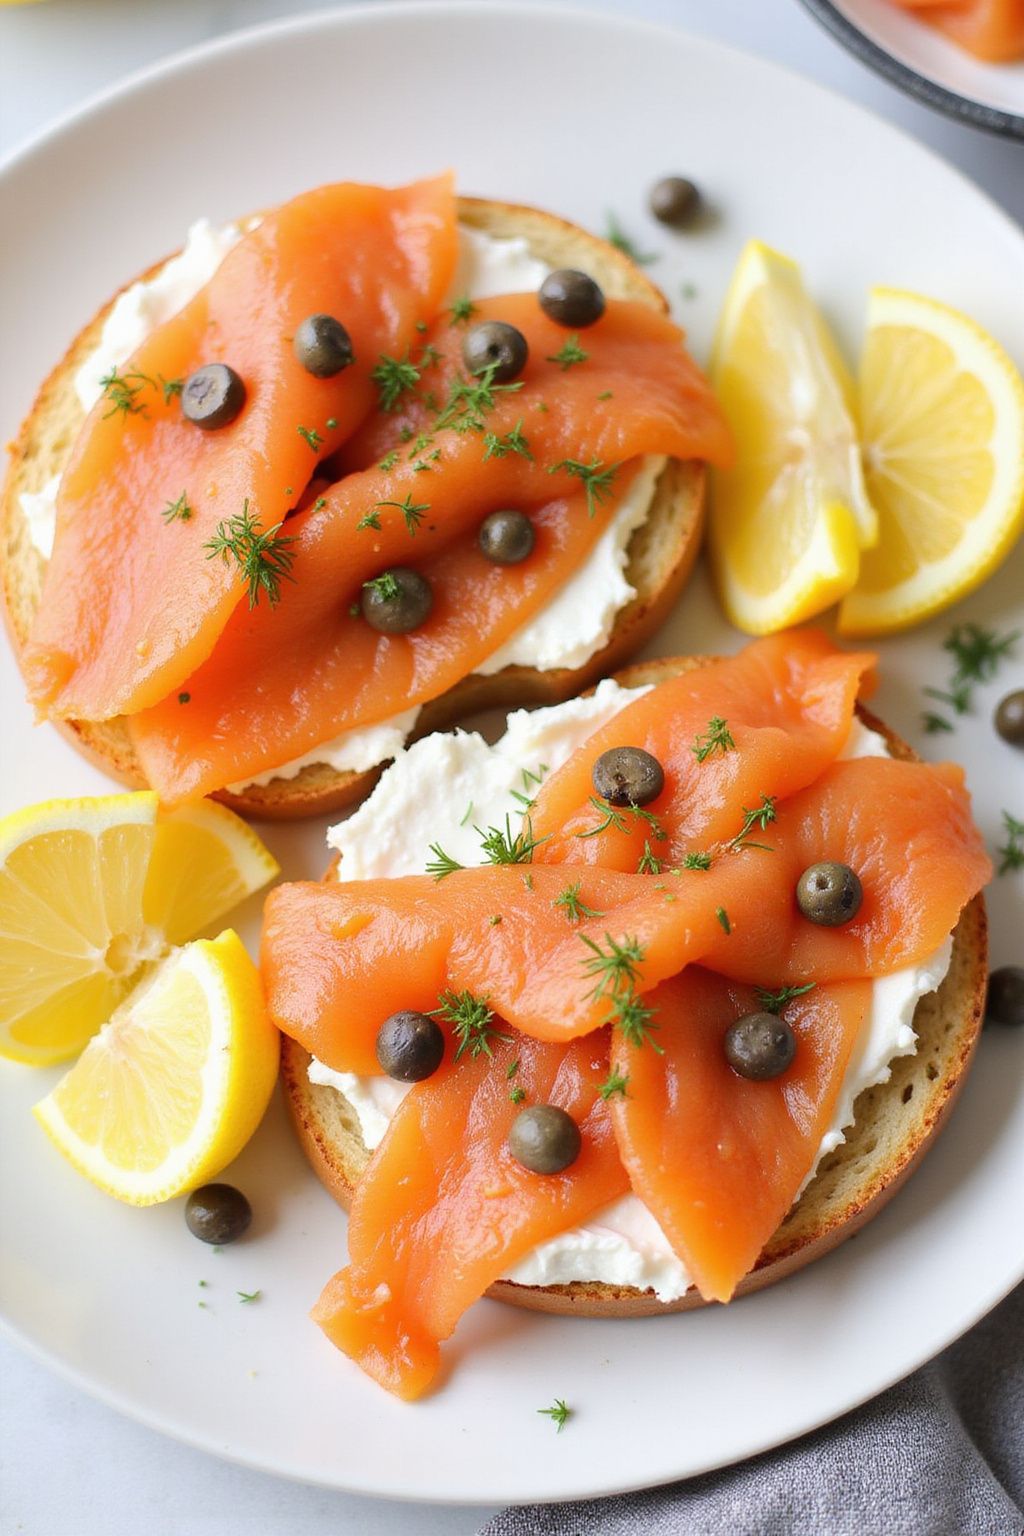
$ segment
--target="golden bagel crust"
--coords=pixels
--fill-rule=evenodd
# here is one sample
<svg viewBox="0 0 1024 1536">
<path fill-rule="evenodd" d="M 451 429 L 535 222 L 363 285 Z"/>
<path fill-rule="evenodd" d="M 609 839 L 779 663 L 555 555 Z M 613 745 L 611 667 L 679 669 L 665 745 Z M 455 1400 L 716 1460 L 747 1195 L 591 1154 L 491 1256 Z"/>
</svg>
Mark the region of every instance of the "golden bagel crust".
<svg viewBox="0 0 1024 1536">
<path fill-rule="evenodd" d="M 658 480 L 648 520 L 631 537 L 626 575 L 637 596 L 618 613 L 609 642 L 582 666 L 542 672 L 514 665 L 492 676 L 471 675 L 421 710 L 416 735 L 438 730 L 477 710 L 559 702 L 585 689 L 629 659 L 655 631 L 671 609 L 694 565 L 703 530 L 706 471 L 699 461 L 670 461 Z M 116 294 L 84 329 L 44 383 L 14 445 L 0 504 L 0 579 L 6 623 L 19 661 L 40 599 L 46 562 L 32 545 L 20 501 L 21 492 L 37 492 L 63 468 L 84 418 L 74 387 L 75 374 L 96 347 Z M 630 259 L 607 242 L 554 215 L 528 207 L 474 198 L 459 198 L 459 221 L 497 237 L 524 237 L 534 255 L 553 266 L 585 266 L 610 297 L 635 299 L 667 312 L 665 297 Z M 295 819 L 339 810 L 364 798 L 377 782 L 380 767 L 355 774 L 312 763 L 292 778 L 281 778 L 234 793 L 224 790 L 215 797 L 241 814 L 262 819 Z M 131 788 L 146 787 L 123 718 L 103 722 L 57 721 L 53 723 L 93 763 Z M 141 276 L 152 277 L 164 263 L 157 263 Z"/>
<path fill-rule="evenodd" d="M 893 1196 L 932 1143 L 962 1086 L 981 1029 L 987 976 L 987 923 L 983 898 L 979 895 L 965 908 L 954 932 L 951 966 L 939 988 L 919 1001 L 912 1021 L 918 1036 L 918 1052 L 892 1061 L 890 1081 L 865 1090 L 856 1100 L 856 1120 L 845 1141 L 821 1161 L 814 1179 L 767 1244 L 752 1271 L 739 1284 L 737 1295 L 763 1289 L 832 1250 L 853 1234 Z M 346 1210 L 356 1182 L 369 1159 L 354 1109 L 338 1090 L 308 1082 L 309 1053 L 292 1040 L 283 1037 L 281 1072 L 285 1096 L 301 1146 L 319 1179 Z M 588 1282 L 537 1287 L 501 1280 L 488 1289 L 490 1297 L 533 1310 L 586 1317 L 635 1317 L 687 1310 L 706 1304 L 694 1289 L 673 1303 L 660 1302 L 653 1291 Z M 704 658 L 664 659 L 627 667 L 616 678 L 625 688 L 654 683 L 703 663 Z M 893 758 L 915 760 L 914 750 L 874 716 L 858 706 L 863 724 L 884 736 Z"/>
</svg>

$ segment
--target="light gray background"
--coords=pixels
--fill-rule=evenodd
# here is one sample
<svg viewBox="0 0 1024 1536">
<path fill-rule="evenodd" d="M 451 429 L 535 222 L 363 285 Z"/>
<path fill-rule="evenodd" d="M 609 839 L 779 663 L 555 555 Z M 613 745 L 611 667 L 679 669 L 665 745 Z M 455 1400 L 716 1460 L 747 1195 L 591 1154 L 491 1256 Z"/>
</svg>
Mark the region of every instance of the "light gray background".
<svg viewBox="0 0 1024 1536">
<path fill-rule="evenodd" d="M 0 1337 L 0 1536 L 335 1536 L 469 1536 L 493 1510 L 379 1503 L 289 1483 L 232 1466 L 148 1431 L 95 1403 Z M 260 21 L 327 7 L 334 0 L 48 0 L 48 4 L 0 10 L 0 157 L 58 116 L 122 76 L 173 51 Z M 937 116 L 875 77 L 824 34 L 793 0 L 608 0 L 606 8 L 684 27 L 781 61 L 874 109 L 929 144 L 972 176 L 1019 219 L 1024 220 L 1024 149 Z"/>
</svg>

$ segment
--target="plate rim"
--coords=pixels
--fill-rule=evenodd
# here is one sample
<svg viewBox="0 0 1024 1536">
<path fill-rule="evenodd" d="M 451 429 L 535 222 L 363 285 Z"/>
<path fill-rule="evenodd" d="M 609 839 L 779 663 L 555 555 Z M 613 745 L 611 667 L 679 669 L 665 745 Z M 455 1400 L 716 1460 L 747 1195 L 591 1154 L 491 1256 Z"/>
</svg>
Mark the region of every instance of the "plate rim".
<svg viewBox="0 0 1024 1536">
<path fill-rule="evenodd" d="M 477 0 L 363 0 L 359 2 L 252 25 L 172 53 L 113 82 L 47 124 L 0 159 L 0 201 L 8 175 L 85 120 L 171 75 L 186 74 L 196 65 L 221 54 L 242 53 L 276 35 L 313 33 L 351 26 L 387 24 L 396 17 L 429 14 L 439 21 L 468 11 L 488 18 L 565 20 L 662 40 L 741 60 L 776 78 L 799 80 L 801 87 L 841 101 L 844 111 L 860 114 L 938 164 L 990 208 L 1019 240 L 1021 228 L 1007 209 L 963 172 L 909 132 L 877 112 L 789 66 L 680 27 L 585 6 L 540 0 L 494 0 L 484 12 Z M 198 1433 L 94 1379 L 0 1314 L 0 1330 L 29 1354 L 88 1395 L 148 1428 L 236 1465 L 292 1481 L 392 1502 L 446 1506 L 478 1506 L 481 1497 L 419 1490 L 398 1492 L 363 1483 L 346 1470 L 344 1482 L 222 1444 L 213 1445 Z M 822 1416 L 816 1407 L 807 1421 L 783 1438 L 756 1438 L 738 1452 L 716 1457 L 684 1476 L 702 1475 L 792 1442 L 863 1405 L 934 1358 L 982 1319 L 1024 1278 L 1024 1258 L 1019 1272 L 985 1289 L 984 1296 L 936 1350 L 926 1350 L 835 1411 Z M 560 1503 L 663 1486 L 679 1479 L 678 1470 L 649 1481 L 618 1481 L 596 1489 L 591 1485 L 522 1502 Z M 810 8 L 827 0 L 802 0 Z"/>
<path fill-rule="evenodd" d="M 871 38 L 831 0 L 800 0 L 805 9 L 852 54 L 896 87 L 930 107 L 948 116 L 1004 138 L 1024 142 L 1024 116 L 979 101 L 951 90 L 898 59 Z"/>
</svg>

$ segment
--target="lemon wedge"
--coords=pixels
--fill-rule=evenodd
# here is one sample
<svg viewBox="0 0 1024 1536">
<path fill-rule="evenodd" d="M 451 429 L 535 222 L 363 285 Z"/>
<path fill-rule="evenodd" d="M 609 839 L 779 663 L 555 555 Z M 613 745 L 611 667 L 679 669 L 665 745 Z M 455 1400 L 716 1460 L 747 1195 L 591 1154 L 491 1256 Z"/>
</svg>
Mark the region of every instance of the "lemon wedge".
<svg viewBox="0 0 1024 1536">
<path fill-rule="evenodd" d="M 278 1068 L 279 1035 L 266 1016 L 258 972 L 237 935 L 229 929 L 214 940 L 196 940 L 166 957 L 115 1011 L 57 1086 L 33 1111 L 54 1144 L 82 1174 L 110 1195 L 138 1206 L 170 1199 L 211 1179 L 234 1159 L 256 1129 L 269 1101 Z"/>
<path fill-rule="evenodd" d="M 873 634 L 905 628 L 940 611 L 979 585 L 1003 559 L 1024 527 L 1024 383 L 1009 357 L 980 326 L 955 310 L 915 294 L 878 287 L 870 295 L 867 336 L 860 369 L 860 407 L 867 485 L 881 522 L 878 544 L 864 555 L 857 584 L 841 604 L 838 623 L 843 634 Z"/>
<path fill-rule="evenodd" d="M 39 1065 L 74 1056 L 170 947 L 219 919 L 225 912 L 276 875 L 279 866 L 243 821 L 222 807 L 207 802 L 163 815 L 153 794 L 144 792 L 69 800 L 55 800 L 21 810 L 0 821 L 0 1055 Z"/>
<path fill-rule="evenodd" d="M 798 265 L 756 240 L 747 245 L 739 260 L 723 306 L 711 370 L 712 382 L 737 441 L 736 467 L 716 474 L 710 528 L 711 564 L 722 603 L 732 623 L 752 634 L 773 632 L 823 611 L 850 590 L 857 577 L 861 550 L 877 538 L 877 518 L 865 488 L 852 403 L 853 387 L 829 330 L 805 290 Z"/>
</svg>

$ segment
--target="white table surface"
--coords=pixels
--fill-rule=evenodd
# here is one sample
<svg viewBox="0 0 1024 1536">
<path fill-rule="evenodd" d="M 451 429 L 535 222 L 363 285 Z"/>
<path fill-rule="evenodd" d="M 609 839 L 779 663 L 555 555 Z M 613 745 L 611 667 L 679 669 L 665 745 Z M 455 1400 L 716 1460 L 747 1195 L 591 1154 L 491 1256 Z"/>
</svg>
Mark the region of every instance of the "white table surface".
<svg viewBox="0 0 1024 1536">
<path fill-rule="evenodd" d="M 493 1510 L 377 1503 L 283 1481 L 222 1462 L 136 1425 L 90 1399 L 0 1337 L 0 1536 L 248 1536 L 469 1536 Z M 334 0 L 50 0 L 44 5 L 0 10 L 0 156 L 7 153 L 53 119 L 124 75 L 178 49 L 269 19 L 326 7 Z M 963 169 L 1024 222 L 1024 147 L 995 139 L 937 115 L 902 95 L 843 52 L 792 0 L 604 0 L 608 7 L 687 28 L 774 58 L 833 87 L 900 125 Z"/>
</svg>

